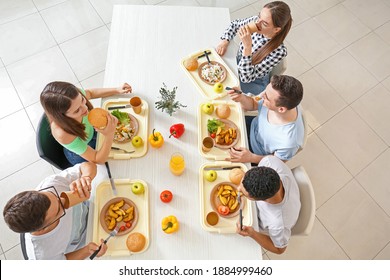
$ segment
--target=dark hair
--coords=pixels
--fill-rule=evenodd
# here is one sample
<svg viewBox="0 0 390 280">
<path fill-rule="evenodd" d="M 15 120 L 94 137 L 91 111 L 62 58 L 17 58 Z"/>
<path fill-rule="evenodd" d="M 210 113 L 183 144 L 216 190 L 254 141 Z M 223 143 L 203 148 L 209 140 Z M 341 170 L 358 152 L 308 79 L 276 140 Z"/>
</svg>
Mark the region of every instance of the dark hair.
<svg viewBox="0 0 390 280">
<path fill-rule="evenodd" d="M 256 200 L 265 200 L 272 197 L 279 191 L 280 185 L 280 178 L 277 172 L 273 169 L 265 166 L 255 167 L 246 172 L 242 182 L 243 186 L 250 196 L 252 198 Z"/>
<path fill-rule="evenodd" d="M 86 141 L 87 137 L 85 130 L 85 125 L 65 115 L 69 109 L 72 101 L 81 94 L 85 100 L 89 111 L 94 107 L 92 105 L 80 91 L 79 89 L 72 84 L 66 82 L 56 81 L 50 83 L 46 85 L 40 96 L 40 101 L 48 118 L 50 122 L 53 121 L 69 134 L 77 136 Z"/>
<path fill-rule="evenodd" d="M 11 230 L 15 232 L 20 233 L 33 232 L 42 228 L 43 227 L 47 212 L 51 204 L 50 199 L 44 194 L 37 191 L 25 191 L 16 195 L 8 201 L 4 208 L 3 212 L 3 216 L 5 221 Z"/>
<path fill-rule="evenodd" d="M 279 97 L 276 101 L 276 106 L 281 107 L 285 107 L 289 110 L 293 109 L 299 105 L 303 97 L 303 87 L 301 82 L 295 78 L 290 76 L 284 75 L 272 75 L 270 82 L 273 89 L 279 92 Z"/>
<path fill-rule="evenodd" d="M 288 33 L 292 25 L 292 20 L 291 13 L 290 9 L 288 5 L 282 1 L 274 1 L 264 5 L 264 8 L 268 8 L 270 10 L 273 23 L 274 27 L 280 27 L 281 29 L 273 38 L 253 54 L 253 64 L 259 64 L 263 59 L 280 45 L 282 44 Z"/>
</svg>

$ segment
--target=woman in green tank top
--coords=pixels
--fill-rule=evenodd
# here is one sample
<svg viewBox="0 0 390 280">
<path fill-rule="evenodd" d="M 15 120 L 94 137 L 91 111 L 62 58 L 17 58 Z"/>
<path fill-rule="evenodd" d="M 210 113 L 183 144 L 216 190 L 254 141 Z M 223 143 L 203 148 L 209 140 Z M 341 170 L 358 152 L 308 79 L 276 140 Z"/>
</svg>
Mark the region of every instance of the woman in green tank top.
<svg viewBox="0 0 390 280">
<path fill-rule="evenodd" d="M 110 151 L 116 127 L 118 120 L 110 114 L 108 114 L 108 125 L 103 129 L 93 128 L 88 119 L 88 113 L 93 107 L 89 100 L 96 98 L 101 98 L 119 94 L 124 94 L 131 93 L 132 89 L 130 85 L 125 83 L 119 88 L 86 89 L 85 91 L 69 83 L 56 81 L 48 84 L 41 93 L 40 100 L 50 124 L 52 135 L 64 148 L 64 152 L 70 163 L 75 164 L 85 161 L 88 161 L 100 164 L 104 163 L 107 159 Z M 101 147 L 98 151 L 95 149 L 96 141 L 96 134 L 95 130 L 105 136 Z"/>
</svg>

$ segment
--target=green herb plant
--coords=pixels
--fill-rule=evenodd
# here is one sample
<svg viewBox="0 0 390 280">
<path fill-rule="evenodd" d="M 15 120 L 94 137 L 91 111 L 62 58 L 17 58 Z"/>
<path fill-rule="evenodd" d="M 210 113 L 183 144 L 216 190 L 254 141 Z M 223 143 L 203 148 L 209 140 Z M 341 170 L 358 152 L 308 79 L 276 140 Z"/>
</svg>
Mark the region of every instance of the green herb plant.
<svg viewBox="0 0 390 280">
<path fill-rule="evenodd" d="M 181 108 L 179 107 L 186 107 L 188 106 L 182 104 L 178 101 L 175 101 L 176 95 L 177 86 L 175 87 L 171 90 L 168 89 L 165 83 L 163 83 L 163 87 L 161 87 L 159 91 L 161 95 L 161 100 L 154 103 L 156 104 L 155 108 L 157 109 L 161 109 L 161 111 L 167 110 L 166 111 L 171 117 L 174 112 L 175 112 Z"/>
</svg>

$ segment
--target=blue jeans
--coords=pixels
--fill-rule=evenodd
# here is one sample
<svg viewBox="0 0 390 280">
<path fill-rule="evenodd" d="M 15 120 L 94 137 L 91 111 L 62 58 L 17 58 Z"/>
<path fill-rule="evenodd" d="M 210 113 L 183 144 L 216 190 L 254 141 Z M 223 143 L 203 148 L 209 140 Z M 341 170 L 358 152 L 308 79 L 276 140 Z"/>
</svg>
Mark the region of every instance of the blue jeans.
<svg viewBox="0 0 390 280">
<path fill-rule="evenodd" d="M 265 77 L 255 79 L 255 80 L 249 83 L 245 83 L 240 80 L 240 86 L 241 90 L 245 93 L 251 93 L 255 95 L 257 95 L 264 91 L 267 85 L 269 84 L 270 80 L 270 73 L 269 73 L 264 76 Z M 236 58 L 237 64 L 238 64 L 241 58 L 242 57 L 237 54 Z"/>
<path fill-rule="evenodd" d="M 66 157 L 69 162 L 73 165 L 80 163 L 88 161 L 79 155 L 69 150 L 64 147 L 63 150 Z M 88 145 L 89 146 L 95 149 L 96 145 L 96 140 L 97 134 L 95 130 L 94 133 L 94 134 Z"/>
</svg>

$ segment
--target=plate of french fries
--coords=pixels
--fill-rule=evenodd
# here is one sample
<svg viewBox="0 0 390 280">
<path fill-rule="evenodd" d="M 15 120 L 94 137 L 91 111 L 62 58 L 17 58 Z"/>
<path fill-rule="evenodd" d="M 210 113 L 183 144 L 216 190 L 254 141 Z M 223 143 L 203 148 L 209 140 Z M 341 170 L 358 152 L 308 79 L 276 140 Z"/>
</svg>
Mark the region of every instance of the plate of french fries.
<svg viewBox="0 0 390 280">
<path fill-rule="evenodd" d="M 214 140 L 215 144 L 215 147 L 217 147 L 221 149 L 228 149 L 236 145 L 239 139 L 240 134 L 238 128 L 235 123 L 227 119 L 218 119 L 223 125 L 218 127 L 217 131 L 216 131 Z"/>
<path fill-rule="evenodd" d="M 136 226 L 138 219 L 138 211 L 136 205 L 130 199 L 123 197 L 117 197 L 110 200 L 105 204 L 101 210 L 100 215 L 100 221 L 101 225 L 108 234 L 116 228 L 118 229 L 117 236 L 123 235 L 131 231 Z"/>
<path fill-rule="evenodd" d="M 217 212 L 220 217 L 227 218 L 235 217 L 239 214 L 239 210 L 240 206 L 237 197 L 238 192 L 237 190 L 237 186 L 229 182 L 223 182 L 214 186 L 210 194 L 210 202 L 212 207 L 215 212 Z M 227 206 L 229 209 L 229 214 L 225 215 L 221 215 L 218 210 L 218 207 L 221 205 Z"/>
</svg>

